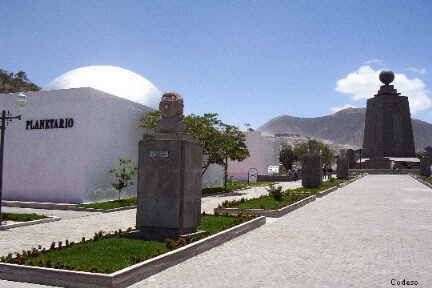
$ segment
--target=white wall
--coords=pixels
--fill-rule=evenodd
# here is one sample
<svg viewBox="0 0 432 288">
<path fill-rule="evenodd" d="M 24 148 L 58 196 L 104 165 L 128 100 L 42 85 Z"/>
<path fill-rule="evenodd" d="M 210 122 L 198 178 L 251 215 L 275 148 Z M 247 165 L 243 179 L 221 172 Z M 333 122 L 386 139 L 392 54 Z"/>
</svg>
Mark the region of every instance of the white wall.
<svg viewBox="0 0 432 288">
<path fill-rule="evenodd" d="M 259 175 L 267 174 L 267 169 L 269 165 L 279 165 L 279 155 L 280 145 L 274 136 L 263 136 L 259 131 L 248 131 L 246 134 L 246 142 L 250 155 L 250 157 L 240 162 L 234 161 L 229 161 L 228 172 L 229 176 L 233 176 L 234 179 L 247 180 L 248 172 L 250 168 L 257 168 Z"/>
<path fill-rule="evenodd" d="M 110 185 L 112 179 L 109 170 L 117 166 L 120 157 L 130 159 L 137 163 L 138 155 L 138 142 L 143 133 L 138 127 L 138 121 L 149 108 L 112 95 L 89 88 L 70 89 L 50 91 L 28 92 L 28 104 L 22 114 L 23 120 L 14 122 L 7 128 L 5 145 L 4 180 L 4 199 L 76 203 L 92 200 L 117 197 Z M 25 130 L 26 120 L 34 120 L 66 117 L 74 119 L 74 127 L 65 129 L 31 130 Z M 11 95 L 0 94 L 0 108 L 6 107 L 15 113 L 15 97 Z M 129 190 L 128 194 L 136 194 L 136 185 Z"/>
<path fill-rule="evenodd" d="M 86 104 L 89 96 L 82 93 L 72 93 L 75 91 L 61 90 L 57 91 L 26 93 L 28 97 L 28 104 L 22 114 L 23 119 L 20 121 L 16 120 L 6 128 L 4 172 L 4 199 L 36 201 L 79 202 L 82 198 L 81 194 L 86 184 L 86 174 L 88 135 L 88 111 L 90 107 Z M 34 120 L 56 118 L 66 118 L 74 118 L 74 127 L 65 129 L 31 130 L 26 130 L 26 120 Z M 0 94 L 0 100 L 1 106 L 16 114 L 14 95 Z"/>
<path fill-rule="evenodd" d="M 223 186 L 224 176 L 224 170 L 223 166 L 215 164 L 211 164 L 208 168 L 204 174 L 202 178 L 202 186 L 203 188 L 210 187 L 218 187 Z"/>
<path fill-rule="evenodd" d="M 111 186 L 113 178 L 109 171 L 111 169 L 119 166 L 119 158 L 132 160 L 134 165 L 138 166 L 138 143 L 141 139 L 143 135 L 143 129 L 139 127 L 139 120 L 151 109 L 145 106 L 114 96 L 92 89 L 91 88 L 89 106 L 94 107 L 90 113 L 88 127 L 89 137 L 87 176 L 87 186 L 84 197 L 84 201 L 96 201 L 108 199 L 114 199 L 118 197 L 118 193 Z M 126 196 L 137 195 L 136 176 L 133 181 L 134 185 L 122 192 L 122 197 Z"/>
</svg>

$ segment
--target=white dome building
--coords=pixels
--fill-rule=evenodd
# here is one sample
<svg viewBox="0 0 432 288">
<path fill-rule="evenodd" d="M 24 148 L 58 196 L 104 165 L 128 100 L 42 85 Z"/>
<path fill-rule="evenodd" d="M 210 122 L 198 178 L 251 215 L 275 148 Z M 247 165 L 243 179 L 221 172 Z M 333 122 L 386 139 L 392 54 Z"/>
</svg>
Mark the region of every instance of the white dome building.
<svg viewBox="0 0 432 288">
<path fill-rule="evenodd" d="M 138 144 L 144 133 L 138 122 L 153 108 L 157 107 L 161 97 L 160 91 L 150 82 L 141 76 L 125 69 L 112 66 L 89 66 L 72 70 L 56 78 L 40 91 L 26 92 L 27 104 L 23 111 L 16 111 L 15 98 L 8 94 L 0 94 L 0 106 L 14 114 L 22 114 L 22 121 L 14 121 L 8 126 L 5 146 L 3 200 L 42 202 L 79 203 L 115 199 L 119 196 L 111 185 L 113 178 L 109 171 L 119 166 L 119 159 L 130 159 L 136 166 L 138 162 Z M 221 185 L 223 174 L 223 168 L 211 166 L 203 178 L 203 186 Z M 136 184 L 122 191 L 122 197 L 136 195 Z"/>
<path fill-rule="evenodd" d="M 11 123 L 8 127 L 8 137 L 5 143 L 4 176 L 3 199 L 10 200 L 45 202 L 78 203 L 117 198 L 118 194 L 111 186 L 113 178 L 109 171 L 119 166 L 119 159 L 130 159 L 136 166 L 138 162 L 138 143 L 142 138 L 144 131 L 139 126 L 139 122 L 152 107 L 156 107 L 160 100 L 161 93 L 152 83 L 139 75 L 124 69 L 112 66 L 89 66 L 72 70 L 56 78 L 41 91 L 26 92 L 28 103 L 21 113 L 16 111 L 15 98 L 7 94 L 0 94 L 0 105 L 14 114 L 22 114 L 22 120 Z M 123 197 L 136 194 L 135 184 L 121 193 Z"/>
<path fill-rule="evenodd" d="M 56 78 L 44 87 L 43 90 L 55 90 L 88 87 L 102 91 L 152 108 L 156 108 L 159 103 L 161 96 L 160 90 L 148 80 L 140 75 L 126 69 L 120 67 L 104 65 L 92 66 L 81 67 L 67 72 Z"/>
</svg>

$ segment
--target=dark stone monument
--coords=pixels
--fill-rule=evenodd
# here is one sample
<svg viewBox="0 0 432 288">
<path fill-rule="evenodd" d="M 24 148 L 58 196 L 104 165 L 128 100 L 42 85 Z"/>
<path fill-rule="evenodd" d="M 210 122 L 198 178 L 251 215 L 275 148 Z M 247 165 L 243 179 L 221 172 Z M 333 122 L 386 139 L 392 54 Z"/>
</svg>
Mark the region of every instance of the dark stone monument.
<svg viewBox="0 0 432 288">
<path fill-rule="evenodd" d="M 351 169 L 355 168 L 356 161 L 355 158 L 355 154 L 353 149 L 347 149 L 345 155 L 346 159 L 348 162 L 348 168 Z"/>
<path fill-rule="evenodd" d="M 431 160 L 427 157 L 421 157 L 420 160 L 420 174 L 421 176 L 430 177 L 431 173 Z"/>
<path fill-rule="evenodd" d="M 137 201 L 138 202 L 136 222 L 140 234 L 143 238 L 154 239 L 176 238 L 181 235 L 195 232 L 200 222 L 201 208 L 201 172 L 202 148 L 194 138 L 184 133 L 183 118 L 183 99 L 178 93 L 165 93 L 162 97 L 159 108 L 161 112 L 161 118 L 157 129 L 154 135 L 145 135 L 139 145 L 139 161 Z"/>
<path fill-rule="evenodd" d="M 408 98 L 400 95 L 391 83 L 394 79 L 394 73 L 390 71 L 382 71 L 379 76 L 380 81 L 384 84 L 380 88 L 377 94 L 372 98 L 367 100 L 367 106 L 365 124 L 363 147 L 365 152 L 365 157 L 372 159 L 378 159 L 386 157 L 415 157 L 415 150 L 411 119 Z"/>
<path fill-rule="evenodd" d="M 305 188 L 318 188 L 322 183 L 322 160 L 319 154 L 312 153 L 308 153 L 303 156 L 302 161 L 302 186 Z"/>
<path fill-rule="evenodd" d="M 347 158 L 345 157 L 339 157 L 337 160 L 337 162 L 336 175 L 338 179 L 348 179 L 349 171 L 349 162 Z"/>
</svg>

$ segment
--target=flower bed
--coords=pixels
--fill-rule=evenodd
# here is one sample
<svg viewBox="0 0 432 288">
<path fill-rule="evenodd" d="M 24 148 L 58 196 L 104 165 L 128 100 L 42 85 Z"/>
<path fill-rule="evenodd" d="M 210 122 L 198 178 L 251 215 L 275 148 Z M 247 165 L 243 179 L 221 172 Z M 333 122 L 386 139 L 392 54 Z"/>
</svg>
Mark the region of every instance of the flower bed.
<svg viewBox="0 0 432 288">
<path fill-rule="evenodd" d="M 336 187 L 340 184 L 344 182 L 344 180 L 335 179 L 331 181 L 326 181 L 318 188 L 302 188 L 289 189 L 283 192 L 282 191 L 281 199 L 277 199 L 270 195 L 260 196 L 262 197 L 247 200 L 243 198 L 239 200 L 231 201 L 227 201 L 223 202 L 220 206 L 222 208 L 229 208 L 252 209 L 258 209 L 271 210 L 278 209 L 296 202 L 300 200 L 332 187 Z"/>
<path fill-rule="evenodd" d="M 82 243 L 68 243 L 66 248 L 66 240 L 60 247 L 59 243 L 55 243 L 52 250 L 39 247 L 34 250 L 24 251 L 18 255 L 3 257 L 4 261 L 16 263 L 0 263 L 0 279 L 57 286 L 76 287 L 82 288 L 89 287 L 126 287 L 192 257 L 265 224 L 265 217 L 252 218 L 245 216 L 234 218 L 230 218 L 218 216 L 204 216 L 200 228 L 205 228 L 210 235 L 202 239 L 182 238 L 178 240 L 169 240 L 161 242 L 138 240 L 145 243 L 130 242 L 128 237 L 120 231 L 108 234 L 96 233 L 94 239 L 88 240 L 83 239 Z M 62 253 L 70 253 L 71 249 L 78 249 L 80 257 L 75 260 L 80 262 L 79 258 L 86 257 L 87 251 L 81 254 L 91 246 L 98 245 L 97 254 L 102 257 L 112 249 L 119 245 L 110 245 L 109 242 L 119 240 L 126 242 L 120 245 L 133 250 L 129 256 L 125 258 L 126 250 L 117 251 L 116 257 L 128 262 L 126 267 L 110 274 L 102 273 L 103 268 L 91 267 L 90 272 L 74 271 L 73 262 L 62 262 L 51 259 L 50 268 L 31 266 L 29 262 L 31 255 L 34 266 L 35 258 L 44 255 L 51 257 L 55 254 Z M 109 263 L 117 262 L 118 266 L 112 267 L 110 271 L 117 269 L 121 266 L 118 260 L 114 259 Z M 147 260 L 141 261 L 146 257 L 152 257 Z M 94 258 L 96 251 L 92 251 L 93 255 Z M 131 248 L 139 248 L 137 251 Z M 94 259 L 95 263 L 100 260 Z M 147 250 L 147 254 L 142 253 Z"/>
<path fill-rule="evenodd" d="M 0 262 L 32 266 L 92 272 L 111 273 L 137 263 L 157 256 L 198 240 L 203 236 L 184 238 L 177 240 L 167 239 L 164 241 L 147 241 L 135 239 L 130 236 L 131 227 L 128 231 L 116 231 L 112 233 L 106 233 L 100 232 L 96 233 L 92 239 L 87 239 L 83 238 L 78 244 L 67 240 L 52 243 L 50 247 L 44 248 L 40 246 L 27 251 L 23 251 L 19 252 L 14 255 L 10 254 L 0 258 Z M 252 219 L 250 216 L 242 216 L 238 217 L 203 215 L 201 223 L 198 229 L 206 231 L 205 236 L 212 235 Z"/>
<path fill-rule="evenodd" d="M 231 201 L 225 201 L 214 210 L 215 214 L 232 215 L 236 215 L 243 213 L 259 216 L 276 217 L 280 217 L 304 205 L 313 201 L 318 197 L 322 197 L 330 192 L 335 190 L 344 183 L 352 182 L 361 176 L 357 175 L 351 175 L 348 180 L 334 179 L 326 181 L 318 188 L 303 188 L 289 189 L 280 193 L 280 195 L 269 189 L 269 195 L 261 196 L 262 197 L 247 200 L 243 198 L 239 200 Z"/>
</svg>

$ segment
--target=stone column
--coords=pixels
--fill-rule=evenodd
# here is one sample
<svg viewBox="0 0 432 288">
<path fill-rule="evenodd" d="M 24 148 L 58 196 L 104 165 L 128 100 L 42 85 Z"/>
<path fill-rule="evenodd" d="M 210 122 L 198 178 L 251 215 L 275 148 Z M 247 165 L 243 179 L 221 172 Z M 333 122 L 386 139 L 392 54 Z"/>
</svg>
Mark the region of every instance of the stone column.
<svg viewBox="0 0 432 288">
<path fill-rule="evenodd" d="M 302 186 L 305 188 L 319 188 L 322 183 L 322 160 L 319 154 L 308 153 L 303 156 L 302 161 Z"/>
<path fill-rule="evenodd" d="M 421 176 L 430 177 L 431 173 L 431 161 L 430 159 L 426 157 L 422 157 L 421 159 L 420 157 L 420 174 Z"/>
<path fill-rule="evenodd" d="M 337 159 L 337 163 L 336 174 L 338 179 L 348 179 L 349 169 L 348 171 L 349 162 L 348 164 L 348 159 L 344 157 L 340 157 Z"/>
<path fill-rule="evenodd" d="M 139 161 L 137 201 L 138 203 L 136 219 L 137 228 L 140 232 L 140 237 L 147 239 L 155 239 L 176 238 L 181 235 L 195 232 L 200 222 L 201 208 L 201 172 L 202 148 L 191 136 L 183 133 L 183 100 L 179 94 L 173 93 L 165 93 L 160 103 L 161 118 L 155 134 L 150 136 L 146 135 L 139 144 Z"/>
</svg>

